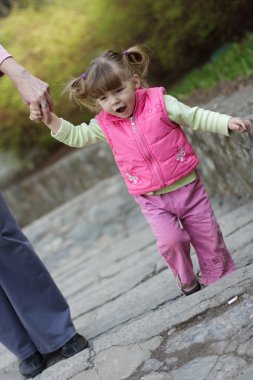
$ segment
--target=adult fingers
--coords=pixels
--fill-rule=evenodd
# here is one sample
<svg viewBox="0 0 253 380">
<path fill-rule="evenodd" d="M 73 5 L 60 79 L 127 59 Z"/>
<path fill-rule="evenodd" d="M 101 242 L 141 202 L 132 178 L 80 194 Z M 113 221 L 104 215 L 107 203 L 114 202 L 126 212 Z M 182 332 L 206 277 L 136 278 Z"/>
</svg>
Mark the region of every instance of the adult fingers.
<svg viewBox="0 0 253 380">
<path fill-rule="evenodd" d="M 45 96 L 48 104 L 49 106 L 50 111 L 54 110 L 53 109 L 53 103 L 52 99 L 50 95 L 50 90 L 49 88 Z"/>
<path fill-rule="evenodd" d="M 40 107 L 38 103 L 36 102 L 31 103 L 29 105 L 30 111 L 40 111 Z"/>
<path fill-rule="evenodd" d="M 48 123 L 51 121 L 51 117 L 50 106 L 46 98 L 45 98 L 41 100 L 40 105 L 43 116 L 43 118 L 47 124 Z"/>
<path fill-rule="evenodd" d="M 38 123 L 41 121 L 41 117 L 42 116 L 38 117 L 32 114 L 30 114 L 29 117 L 30 120 L 35 122 Z"/>
</svg>

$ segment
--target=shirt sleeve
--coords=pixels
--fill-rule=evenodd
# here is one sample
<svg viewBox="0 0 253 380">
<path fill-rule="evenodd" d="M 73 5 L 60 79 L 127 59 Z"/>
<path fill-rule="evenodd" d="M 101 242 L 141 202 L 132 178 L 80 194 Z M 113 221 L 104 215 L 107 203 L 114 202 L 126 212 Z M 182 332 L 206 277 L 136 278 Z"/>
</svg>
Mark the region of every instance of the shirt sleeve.
<svg viewBox="0 0 253 380">
<path fill-rule="evenodd" d="M 51 136 L 63 143 L 72 147 L 76 147 L 80 148 L 89 145 L 97 143 L 100 141 L 106 141 L 106 138 L 96 119 L 91 119 L 90 124 L 83 123 L 76 126 L 65 120 L 61 118 L 61 126 L 58 132 L 54 135 L 51 131 Z"/>
<path fill-rule="evenodd" d="M 172 96 L 168 95 L 164 95 L 166 110 L 171 121 L 175 122 L 185 127 L 189 127 L 196 132 L 197 130 L 221 134 L 226 136 L 230 135 L 228 127 L 228 122 L 231 117 L 227 115 L 203 109 L 199 107 L 190 107 L 180 102 Z"/>
<path fill-rule="evenodd" d="M 4 46 L 0 45 L 0 65 L 1 65 L 3 61 L 7 58 L 12 57 L 3 47 Z M 4 75 L 0 70 L 0 76 Z"/>
</svg>

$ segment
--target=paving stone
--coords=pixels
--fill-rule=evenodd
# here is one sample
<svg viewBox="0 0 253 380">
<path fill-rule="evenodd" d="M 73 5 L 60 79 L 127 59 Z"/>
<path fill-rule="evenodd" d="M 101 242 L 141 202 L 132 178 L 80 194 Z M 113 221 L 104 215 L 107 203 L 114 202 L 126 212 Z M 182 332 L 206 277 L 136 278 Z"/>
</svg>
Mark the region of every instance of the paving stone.
<svg viewBox="0 0 253 380">
<path fill-rule="evenodd" d="M 157 359 L 152 358 L 147 360 L 146 361 L 142 369 L 142 371 L 147 372 L 154 371 L 158 370 L 161 366 L 163 366 L 164 363 L 160 361 Z"/>
<path fill-rule="evenodd" d="M 217 356 L 207 356 L 205 357 L 200 357 L 193 360 L 186 364 L 180 368 L 172 371 L 173 380 L 179 380 L 192 379 L 196 378 L 196 373 L 197 375 L 198 380 L 206 380 L 207 377 L 211 369 L 215 364 L 218 358 Z"/>
<path fill-rule="evenodd" d="M 139 380 L 175 380 L 172 377 L 172 375 L 166 372 L 151 372 L 151 373 L 140 378 L 142 379 Z"/>
<path fill-rule="evenodd" d="M 253 366 L 252 366 L 244 372 L 243 375 L 241 375 L 239 380 L 252 380 L 253 378 Z"/>
<path fill-rule="evenodd" d="M 66 360 L 63 360 L 48 368 L 40 375 L 35 378 L 42 380 L 65 380 L 69 379 L 74 375 L 84 370 L 89 368 L 90 366 L 89 360 L 90 354 L 88 349 L 87 349 Z"/>
<path fill-rule="evenodd" d="M 138 344 L 127 346 L 117 347 L 113 347 L 103 351 L 96 355 L 94 361 L 94 369 L 85 372 L 84 375 L 87 379 L 97 379 L 95 378 L 106 380 L 118 380 L 123 379 L 131 375 L 140 364 L 148 358 L 151 354 L 150 349 L 155 349 L 160 343 L 160 339 L 156 338 L 142 344 Z"/>
</svg>

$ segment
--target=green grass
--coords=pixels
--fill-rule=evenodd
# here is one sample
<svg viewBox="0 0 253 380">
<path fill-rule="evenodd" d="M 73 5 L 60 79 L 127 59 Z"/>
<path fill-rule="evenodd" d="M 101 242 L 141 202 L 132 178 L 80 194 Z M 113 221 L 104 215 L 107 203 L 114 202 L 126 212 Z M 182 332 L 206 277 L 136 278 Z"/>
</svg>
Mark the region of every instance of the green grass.
<svg viewBox="0 0 253 380">
<path fill-rule="evenodd" d="M 239 77 L 248 77 L 253 75 L 253 34 L 249 33 L 240 43 L 233 43 L 223 48 L 225 49 L 219 49 L 216 54 L 213 54 L 210 61 L 201 67 L 195 69 L 184 76 L 181 80 L 171 87 L 171 93 L 178 98 L 182 99 L 191 94 L 193 90 L 202 89 L 208 89 L 213 87 L 222 81 L 232 81 Z"/>
</svg>

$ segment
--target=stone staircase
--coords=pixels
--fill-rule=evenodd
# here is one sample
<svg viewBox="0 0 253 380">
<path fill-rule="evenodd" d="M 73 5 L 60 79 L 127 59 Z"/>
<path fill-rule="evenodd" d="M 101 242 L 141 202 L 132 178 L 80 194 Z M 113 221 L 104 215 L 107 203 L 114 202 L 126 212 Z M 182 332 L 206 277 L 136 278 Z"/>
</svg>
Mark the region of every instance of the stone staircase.
<svg viewBox="0 0 253 380">
<path fill-rule="evenodd" d="M 213 199 L 213 204 L 227 243 L 238 268 L 233 274 L 189 297 L 181 296 L 171 273 L 156 250 L 154 237 L 133 199 L 128 193 L 120 177 L 116 176 L 107 179 L 26 227 L 24 231 L 31 241 L 69 303 L 76 328 L 89 339 L 91 347 L 71 358 L 54 364 L 48 357 L 48 368 L 35 379 L 42 380 L 194 380 L 248 380 L 253 378 L 253 205 L 252 201 L 239 201 L 235 198 Z M 0 350 L 0 380 L 19 380 L 18 365 L 14 356 L 1 345 Z M 192 252 L 195 269 L 198 270 L 196 255 Z M 227 303 L 235 298 L 234 302 Z"/>
</svg>

